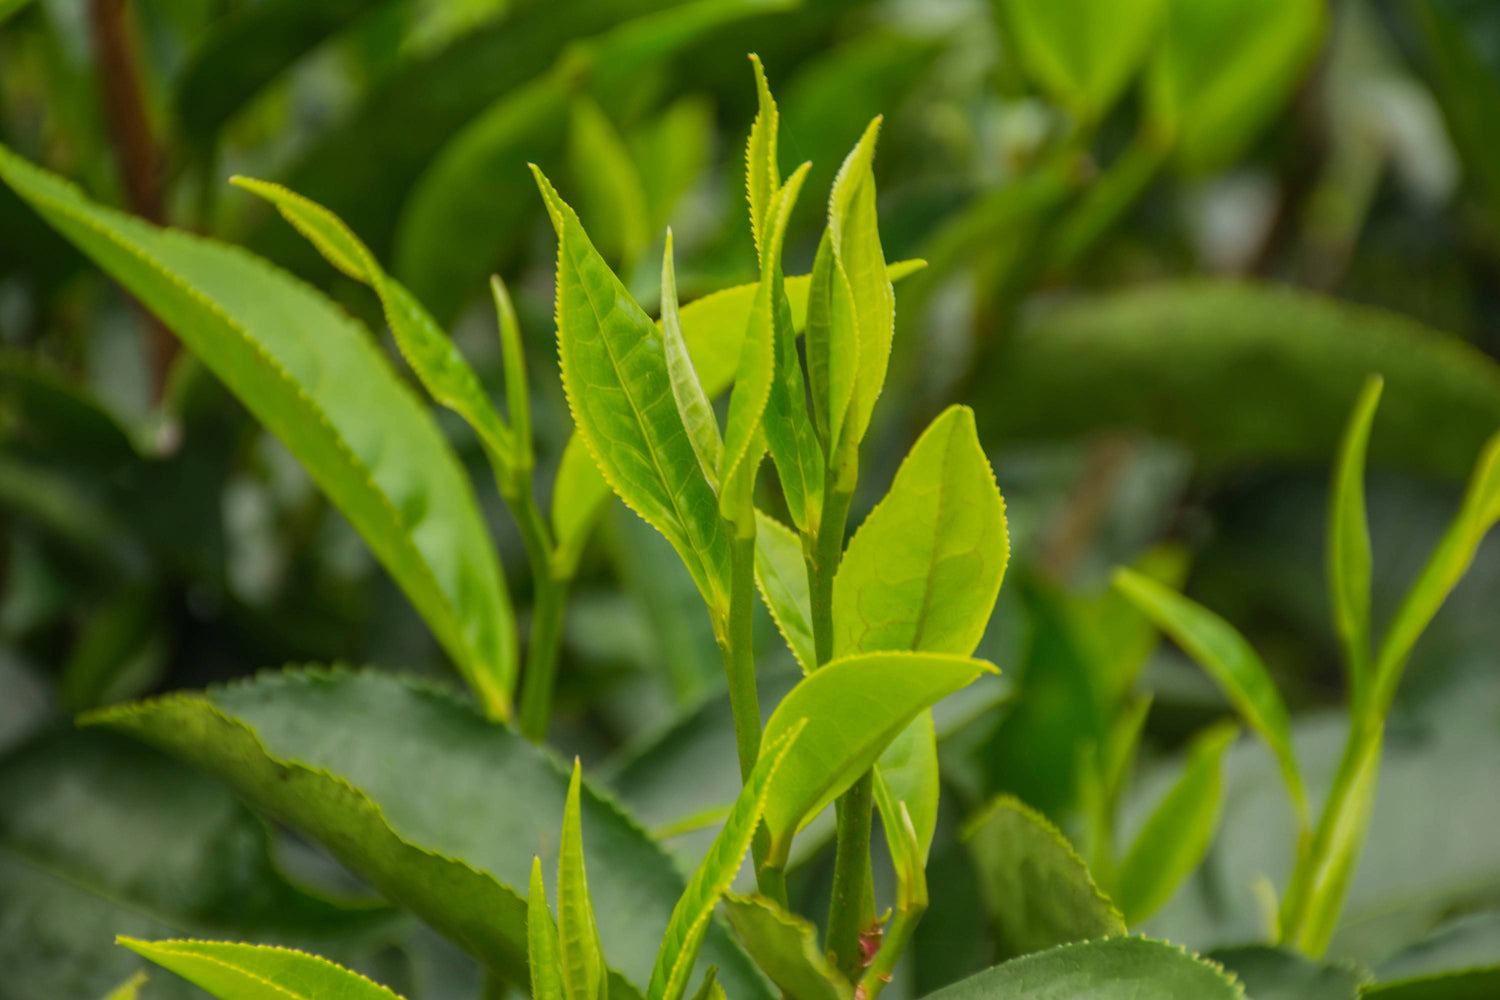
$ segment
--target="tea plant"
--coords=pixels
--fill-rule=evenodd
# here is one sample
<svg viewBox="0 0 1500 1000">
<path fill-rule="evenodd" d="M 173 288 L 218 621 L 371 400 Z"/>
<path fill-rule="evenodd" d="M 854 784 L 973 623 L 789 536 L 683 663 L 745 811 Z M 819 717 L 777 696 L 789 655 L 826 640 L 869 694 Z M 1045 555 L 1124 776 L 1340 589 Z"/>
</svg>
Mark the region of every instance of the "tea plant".
<svg viewBox="0 0 1500 1000">
<path fill-rule="evenodd" d="M 469 481 L 431 416 L 371 344 L 369 333 L 320 294 L 245 251 L 131 218 L 87 201 L 76 189 L 0 148 L 0 178 L 168 326 L 301 461 L 409 597 L 468 684 L 474 705 L 434 686 L 382 673 L 295 667 L 248 682 L 93 711 L 82 721 L 136 736 L 223 780 L 259 812 L 293 828 L 486 965 L 494 988 L 528 983 L 536 1000 L 718 997 L 874 1000 L 888 984 L 930 902 L 926 871 L 937 825 L 940 781 L 933 705 L 996 669 L 974 655 L 997 601 L 1010 550 L 1004 503 L 968 408 L 952 406 L 933 419 L 904 458 L 886 494 L 851 536 L 846 532 L 864 444 L 887 373 L 895 327 L 894 281 L 921 264 L 887 264 L 879 235 L 873 164 L 881 120 L 872 121 L 835 176 L 811 274 L 787 278 L 782 248 L 809 166 L 780 174 L 777 108 L 757 59 L 758 112 L 746 148 L 746 190 L 760 280 L 679 304 L 670 231 L 662 263 L 660 320 L 650 318 L 596 248 L 579 217 L 539 168 L 531 168 L 557 240 L 556 323 L 561 379 L 576 428 L 552 485 L 550 517 L 537 503 L 530 406 L 518 321 L 503 283 L 491 282 L 507 375 L 503 417 L 440 325 L 333 213 L 284 187 L 247 179 L 236 183 L 268 201 L 341 272 L 372 290 L 404 359 L 428 394 L 472 426 L 523 539 L 537 595 L 524 656 L 506 588 Z M 727 676 L 741 785 L 702 861 L 685 881 L 657 842 L 609 798 L 539 745 L 546 733 L 568 593 L 593 524 L 612 493 L 671 543 L 703 599 Z M 1091 871 L 1056 826 L 1015 799 L 996 799 L 965 827 L 1009 961 L 938 992 L 939 997 L 1242 997 L 1234 976 L 1169 944 L 1127 935 L 1198 865 L 1216 824 L 1220 759 L 1238 729 L 1219 723 L 1200 735 L 1177 782 L 1116 866 L 1113 817 L 1146 713 L 1123 685 L 1112 738 L 1091 751 Z M 1500 515 L 1500 438 L 1485 451 L 1462 510 L 1378 652 L 1369 653 L 1369 549 L 1359 477 L 1379 382 L 1360 399 L 1338 469 L 1329 538 L 1336 616 L 1349 656 L 1353 720 L 1346 757 L 1314 828 L 1283 706 L 1260 661 L 1226 624 L 1142 574 L 1121 572 L 1119 588 L 1203 665 L 1280 760 L 1300 821 L 1298 867 L 1282 903 L 1277 937 L 1316 957 L 1332 932 L 1368 817 L 1386 713 L 1411 647 Z M 220 997 L 392 997 L 394 993 L 325 959 L 263 944 L 122 938 L 120 943 Z M 825 929 L 792 908 L 786 883 L 795 839 L 829 805 L 837 825 Z M 751 626 L 757 590 L 805 675 L 763 720 Z M 893 899 L 877 904 L 871 848 L 876 813 L 892 865 Z M 748 854 L 755 891 L 735 883 Z"/>
</svg>

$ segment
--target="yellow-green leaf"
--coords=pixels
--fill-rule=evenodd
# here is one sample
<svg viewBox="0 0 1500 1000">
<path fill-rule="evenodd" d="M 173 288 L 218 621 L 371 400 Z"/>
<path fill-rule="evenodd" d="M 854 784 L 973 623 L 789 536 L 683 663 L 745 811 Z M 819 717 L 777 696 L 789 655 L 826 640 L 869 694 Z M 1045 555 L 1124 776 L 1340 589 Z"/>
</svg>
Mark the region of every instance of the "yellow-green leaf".
<svg viewBox="0 0 1500 1000">
<path fill-rule="evenodd" d="M 540 171 L 533 169 L 558 237 L 557 324 L 563 382 L 575 422 L 599 470 L 615 492 L 673 545 L 711 608 L 726 607 L 730 541 L 719 518 L 715 490 L 702 473 L 673 398 L 662 335 L 591 244 L 576 214 L 564 203 Z"/>
<path fill-rule="evenodd" d="M 726 913 L 740 940 L 761 969 L 788 996 L 803 1000 L 853 1000 L 854 986 L 829 960 L 818 943 L 817 929 L 801 916 L 787 911 L 771 899 L 759 895 L 741 896 L 730 894 L 725 897 Z"/>
<path fill-rule="evenodd" d="M 559 951 L 558 932 L 547 901 L 541 860 L 538 855 L 533 860 L 527 903 L 527 961 L 530 979 L 532 1000 L 564 1000 Z"/>
<path fill-rule="evenodd" d="M 752 53 L 750 57 L 756 81 L 758 112 L 752 126 L 746 149 L 746 174 L 747 196 L 753 235 L 758 255 L 762 252 L 767 215 L 772 199 L 781 186 L 777 156 L 779 117 L 759 56 Z"/>
<path fill-rule="evenodd" d="M 757 510 L 757 525 L 755 566 L 756 582 L 768 611 L 805 674 L 815 669 L 816 660 L 810 610 L 810 590 L 801 541 L 797 534 L 774 518 Z"/>
<path fill-rule="evenodd" d="M 1008 537 L 1003 501 L 988 461 L 978 440 L 973 414 L 967 407 L 953 406 L 934 420 L 899 467 L 889 493 L 871 512 L 851 540 L 833 583 L 834 656 L 877 650 L 920 650 L 968 655 L 976 648 L 993 609 L 1008 557 Z"/>
<path fill-rule="evenodd" d="M 221 1000 L 402 1000 L 396 993 L 328 960 L 293 949 L 254 944 L 182 940 L 146 941 L 121 937 L 117 942 L 197 985 Z"/>
<path fill-rule="evenodd" d="M 584 855 L 581 821 L 581 765 L 575 759 L 565 805 L 558 865 L 558 952 L 562 983 L 567 1000 L 608 1000 L 608 985 L 605 962 L 589 893 Z"/>
<path fill-rule="evenodd" d="M 674 398 L 700 466 L 706 478 L 716 487 L 724 448 L 716 417 L 695 371 L 682 331 L 676 285 L 672 234 L 670 228 L 667 233 L 662 266 L 661 291 L 661 327 L 664 341 L 666 362 Z"/>
</svg>

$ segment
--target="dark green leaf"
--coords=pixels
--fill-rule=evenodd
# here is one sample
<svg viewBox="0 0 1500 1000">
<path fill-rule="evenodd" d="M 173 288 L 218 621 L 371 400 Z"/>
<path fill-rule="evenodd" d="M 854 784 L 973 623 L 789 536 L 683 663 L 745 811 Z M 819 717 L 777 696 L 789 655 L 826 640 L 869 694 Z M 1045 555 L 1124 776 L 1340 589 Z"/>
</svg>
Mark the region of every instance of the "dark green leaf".
<svg viewBox="0 0 1500 1000">
<path fill-rule="evenodd" d="M 1065 945 L 1012 960 L 932 994 L 928 1000 L 1246 1000 L 1241 986 L 1219 968 L 1169 943 L 1134 937 L 1120 937 Z"/>
</svg>

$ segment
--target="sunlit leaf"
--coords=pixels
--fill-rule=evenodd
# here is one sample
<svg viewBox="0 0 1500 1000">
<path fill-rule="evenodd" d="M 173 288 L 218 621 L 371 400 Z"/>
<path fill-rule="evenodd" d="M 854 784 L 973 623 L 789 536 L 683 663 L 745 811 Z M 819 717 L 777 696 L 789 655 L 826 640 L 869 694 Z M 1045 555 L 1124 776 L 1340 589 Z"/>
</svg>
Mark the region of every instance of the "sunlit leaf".
<svg viewBox="0 0 1500 1000">
<path fill-rule="evenodd" d="M 673 545 L 711 608 L 727 607 L 729 540 L 718 515 L 717 496 L 702 472 L 673 398 L 661 334 L 593 247 L 575 213 L 563 202 L 539 170 L 534 172 L 558 236 L 557 316 L 562 376 L 575 422 L 596 464 L 615 492 Z"/>
<path fill-rule="evenodd" d="M 816 664 L 810 609 L 810 590 L 801 541 L 797 534 L 770 516 L 758 511 L 756 541 L 756 582 L 768 611 L 805 674 L 811 672 Z"/>
<path fill-rule="evenodd" d="M 527 962 L 533 1000 L 565 1000 L 562 976 L 558 931 L 548 904 L 540 856 L 533 859 L 527 901 Z"/>
<path fill-rule="evenodd" d="M 802 680 L 779 704 L 765 725 L 764 741 L 774 742 L 805 718 L 809 722 L 774 779 L 765 808 L 765 820 L 771 839 L 770 857 L 784 859 L 798 828 L 850 786 L 921 711 L 995 668 L 980 660 L 934 653 L 871 653 L 834 660 Z"/>
<path fill-rule="evenodd" d="M 398 995 L 360 975 L 317 956 L 288 948 L 226 942 L 178 940 L 154 941 L 120 938 L 119 943 L 199 986 L 221 1000 L 323 1000 L 336 997 L 342 1000 L 400 1000 Z"/>
<path fill-rule="evenodd" d="M 906 456 L 885 498 L 874 508 L 850 541 L 833 586 L 834 655 L 880 650 L 920 650 L 968 655 L 977 647 L 995 604 L 1009 552 L 1004 503 L 977 435 L 972 410 L 955 405 L 936 418 Z"/>
<path fill-rule="evenodd" d="M 558 866 L 558 952 L 560 975 L 567 1000 L 608 1000 L 608 985 L 605 973 L 605 961 L 591 901 L 585 864 L 581 812 L 582 767 L 575 758 L 565 803 Z"/>
<path fill-rule="evenodd" d="M 716 417 L 695 371 L 682 332 L 675 276 L 672 232 L 668 230 L 662 264 L 661 293 L 661 322 L 667 367 L 674 399 L 704 476 L 717 488 L 718 472 L 723 454 L 723 442 Z"/>
<path fill-rule="evenodd" d="M 1197 867 L 1212 842 L 1223 805 L 1223 753 L 1238 734 L 1238 727 L 1229 722 L 1205 730 L 1189 747 L 1181 775 L 1140 829 L 1120 868 L 1116 895 L 1127 924 L 1136 926 L 1158 909 Z"/>
<path fill-rule="evenodd" d="M 759 824 L 773 778 L 795 744 L 804 726 L 798 725 L 780 734 L 775 741 L 763 743 L 756 765 L 708 852 L 690 880 L 674 911 L 658 953 L 646 1000 L 679 1000 L 685 993 L 689 978 L 718 901 L 732 884 Z"/>
</svg>

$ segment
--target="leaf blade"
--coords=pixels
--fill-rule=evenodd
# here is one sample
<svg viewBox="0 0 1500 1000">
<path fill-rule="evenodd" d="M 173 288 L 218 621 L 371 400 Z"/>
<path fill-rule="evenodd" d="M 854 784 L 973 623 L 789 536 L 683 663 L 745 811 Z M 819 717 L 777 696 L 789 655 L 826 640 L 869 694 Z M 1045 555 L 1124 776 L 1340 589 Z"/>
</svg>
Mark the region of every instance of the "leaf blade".
<svg viewBox="0 0 1500 1000">
<path fill-rule="evenodd" d="M 1372 560 L 1363 479 L 1370 431 L 1384 382 L 1378 375 L 1368 378 L 1354 406 L 1338 453 L 1329 505 L 1326 561 L 1334 623 L 1343 646 L 1346 666 L 1355 704 L 1361 704 L 1370 682 L 1370 584 Z"/>
<path fill-rule="evenodd" d="M 265 945 L 186 940 L 148 941 L 120 937 L 118 943 L 190 981 L 223 1000 L 319 1000 L 332 995 L 349 1000 L 402 1000 L 396 993 L 330 961 L 297 950 Z"/>
</svg>

